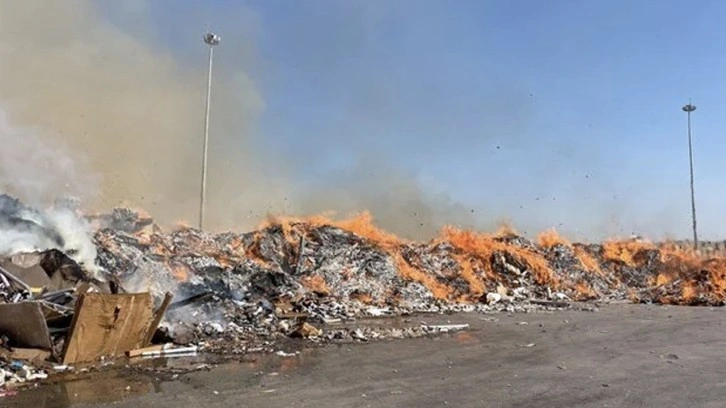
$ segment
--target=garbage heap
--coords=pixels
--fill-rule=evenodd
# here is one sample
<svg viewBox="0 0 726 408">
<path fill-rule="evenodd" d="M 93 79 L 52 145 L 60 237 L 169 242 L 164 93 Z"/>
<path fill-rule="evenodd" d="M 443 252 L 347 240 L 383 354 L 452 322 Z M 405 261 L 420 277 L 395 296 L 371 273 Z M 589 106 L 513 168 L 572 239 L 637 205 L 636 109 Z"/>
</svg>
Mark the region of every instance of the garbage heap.
<svg viewBox="0 0 726 408">
<path fill-rule="evenodd" d="M 68 207 L 56 208 L 51 215 L 25 206 L 17 200 L 6 195 L 0 195 L 0 329 L 0 397 L 7 396 L 3 386 L 48 378 L 48 368 L 54 365 L 61 371 L 70 364 L 86 363 L 148 347 L 172 298 L 171 294 L 165 294 L 161 302 L 154 303 L 154 297 L 148 292 L 130 293 L 118 285 L 113 275 L 98 269 L 93 259 L 89 266 L 78 262 L 90 253 L 95 254 L 91 236 L 84 236 L 89 232 L 80 227 L 85 225 Z"/>
<path fill-rule="evenodd" d="M 216 339 L 222 348 L 244 339 L 242 351 L 250 351 L 251 339 L 299 336 L 304 323 L 317 327 L 358 317 L 465 310 L 528 310 L 536 306 L 545 307 L 565 306 L 572 301 L 625 301 L 693 305 L 723 305 L 725 258 L 703 258 L 680 243 L 653 244 L 636 239 L 590 244 L 569 243 L 553 231 L 545 231 L 533 242 L 507 230 L 491 234 L 444 228 L 438 238 L 425 243 L 404 241 L 375 227 L 368 213 L 341 222 L 315 217 L 305 219 L 273 218 L 253 232 L 210 234 L 185 226 L 166 233 L 147 216 L 124 208 L 95 220 L 106 227 L 95 231 L 99 265 L 114 276 L 122 287 L 144 288 L 157 295 L 170 291 L 178 301 L 169 311 L 161 329 L 169 339 L 183 342 Z M 324 331 L 328 339 L 357 337 L 349 332 Z"/>
<path fill-rule="evenodd" d="M 20 349 L 42 349 L 60 362 L 87 361 L 161 343 L 202 344 L 206 350 L 244 353 L 274 349 L 275 342 L 286 337 L 302 337 L 316 341 L 379 338 L 382 334 L 344 325 L 355 319 L 421 312 L 523 310 L 563 307 L 574 301 L 623 301 L 694 305 L 722 305 L 725 297 L 726 257 L 702 257 L 682 243 L 649 243 L 636 239 L 590 244 L 569 243 L 553 231 L 545 231 L 533 242 L 508 229 L 491 234 L 445 228 L 437 238 L 425 243 L 406 241 L 375 227 L 366 212 L 349 220 L 271 218 L 255 232 L 213 234 L 186 227 L 164 232 L 146 213 L 120 207 L 107 214 L 82 217 L 95 248 L 95 264 L 82 264 L 62 224 L 50 222 L 14 201 L 11 207 L 0 202 L 0 231 L 22 227 L 24 232 L 48 238 L 6 253 L 0 272 L 0 337 L 15 352 Z M 16 320 L 29 321 L 28 312 L 35 315 L 38 337 L 18 337 Z M 404 332 L 390 330 L 388 337 L 425 335 L 434 329 L 423 327 Z M 21 367 L 12 372 L 6 363 L 7 375 L 24 375 Z M 22 309 L 3 316 L 3 307 Z"/>
</svg>

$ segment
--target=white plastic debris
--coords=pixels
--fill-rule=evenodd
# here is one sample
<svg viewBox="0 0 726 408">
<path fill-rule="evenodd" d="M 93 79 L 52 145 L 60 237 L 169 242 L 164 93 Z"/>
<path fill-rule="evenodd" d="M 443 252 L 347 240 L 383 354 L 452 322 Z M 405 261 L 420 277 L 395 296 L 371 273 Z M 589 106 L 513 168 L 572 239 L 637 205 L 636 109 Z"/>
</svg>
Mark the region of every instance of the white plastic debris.
<svg viewBox="0 0 726 408">
<path fill-rule="evenodd" d="M 498 293 L 488 293 L 486 296 L 486 300 L 489 305 L 491 305 L 501 301 L 503 296 Z"/>
<path fill-rule="evenodd" d="M 387 308 L 370 307 L 366 309 L 366 313 L 371 316 L 378 317 L 382 316 L 389 315 L 391 314 L 391 310 Z"/>
<path fill-rule="evenodd" d="M 185 354 L 193 354 L 197 352 L 198 348 L 197 346 L 191 346 L 185 347 L 173 348 L 169 345 L 165 345 L 161 350 L 151 351 L 146 352 L 142 353 L 142 356 L 147 357 L 172 355 Z"/>
<path fill-rule="evenodd" d="M 351 333 L 351 337 L 354 339 L 363 341 L 367 341 L 368 339 L 364 334 L 362 330 L 359 328 L 360 329 L 353 330 Z"/>
<path fill-rule="evenodd" d="M 565 294 L 561 292 L 557 292 L 552 294 L 554 299 L 562 301 L 563 300 L 567 300 L 567 301 L 571 300 L 570 297 Z"/>
<path fill-rule="evenodd" d="M 433 325 L 421 324 L 422 329 L 433 332 L 446 332 L 466 330 L 469 329 L 469 324 L 455 324 L 437 325 Z"/>
</svg>

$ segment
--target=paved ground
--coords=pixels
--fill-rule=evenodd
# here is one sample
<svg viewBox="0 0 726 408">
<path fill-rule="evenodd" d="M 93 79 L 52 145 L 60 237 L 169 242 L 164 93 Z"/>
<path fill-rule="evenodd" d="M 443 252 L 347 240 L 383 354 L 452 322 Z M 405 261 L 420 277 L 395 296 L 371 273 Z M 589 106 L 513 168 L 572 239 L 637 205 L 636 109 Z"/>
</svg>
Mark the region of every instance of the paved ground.
<svg viewBox="0 0 726 408">
<path fill-rule="evenodd" d="M 335 407 L 616 407 L 722 407 L 726 388 L 726 366 L 723 358 L 726 347 L 726 309 L 622 305 L 603 307 L 599 312 L 560 312 L 552 314 L 488 315 L 458 315 L 450 317 L 450 321 L 471 323 L 473 330 L 437 339 L 421 339 L 309 350 L 303 351 L 299 357 L 266 359 L 252 364 L 227 364 L 206 372 L 198 372 L 181 376 L 179 381 L 160 383 L 151 379 L 110 376 L 42 387 L 2 402 L 12 407 L 75 407 L 84 406 L 149 407 Z"/>
</svg>

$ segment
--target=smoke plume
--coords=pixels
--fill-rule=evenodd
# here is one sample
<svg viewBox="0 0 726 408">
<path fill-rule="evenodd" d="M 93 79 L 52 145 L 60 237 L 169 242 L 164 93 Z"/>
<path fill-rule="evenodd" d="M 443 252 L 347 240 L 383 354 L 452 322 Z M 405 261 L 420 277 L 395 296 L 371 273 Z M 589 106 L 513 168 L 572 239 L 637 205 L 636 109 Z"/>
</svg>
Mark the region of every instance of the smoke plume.
<svg viewBox="0 0 726 408">
<path fill-rule="evenodd" d="M 152 38 L 162 30 L 149 24 L 147 3 L 140 1 L 112 5 L 102 2 L 52 2 L 30 0 L 21 2 L 3 1 L 0 13 L 0 90 L 9 118 L 20 126 L 32 126 L 42 132 L 42 143 L 13 142 L 3 148 L 3 156 L 12 155 L 15 164 L 4 165 L 0 177 L 3 188 L 23 199 L 35 199 L 37 194 L 50 195 L 65 186 L 84 197 L 84 206 L 103 210 L 123 202 L 147 209 L 159 222 L 196 221 L 199 190 L 206 64 L 199 33 L 193 28 L 181 39 L 183 47 L 194 50 L 194 64 L 161 47 Z M 245 60 L 255 60 L 255 51 L 249 44 L 235 44 L 234 25 L 228 25 L 222 39 L 230 38 L 226 54 L 234 54 L 226 63 L 222 56 L 216 72 L 209 175 L 208 228 L 250 228 L 268 213 L 314 213 L 330 209 L 342 214 L 370 209 L 382 226 L 411 237 L 429 234 L 445 222 L 462 220 L 454 213 L 465 213 L 447 200 L 429 197 L 414 179 L 390 166 L 371 175 L 366 171 L 348 174 L 345 188 L 329 183 L 318 183 L 313 191 L 299 191 L 290 158 L 257 142 L 255 124 L 266 103 L 249 73 L 241 69 Z M 242 6 L 227 14 L 247 23 L 243 30 L 254 30 L 255 14 Z M 42 167 L 49 157 L 57 166 L 53 171 Z M 119 21 L 111 21 L 105 13 L 111 7 Z M 86 159 L 88 165 L 79 172 L 75 167 Z M 3 139 L 17 137 L 3 129 Z M 194 21 L 202 29 L 204 21 Z M 463 221 L 472 223 L 467 215 Z"/>
</svg>

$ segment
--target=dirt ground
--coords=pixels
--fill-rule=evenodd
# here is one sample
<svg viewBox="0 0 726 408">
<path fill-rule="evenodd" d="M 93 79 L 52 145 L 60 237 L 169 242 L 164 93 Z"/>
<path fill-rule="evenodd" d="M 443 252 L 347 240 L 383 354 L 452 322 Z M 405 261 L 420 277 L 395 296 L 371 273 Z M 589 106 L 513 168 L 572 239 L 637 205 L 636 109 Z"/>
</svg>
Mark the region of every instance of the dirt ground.
<svg viewBox="0 0 726 408">
<path fill-rule="evenodd" d="M 40 386 L 0 402 L 0 406 L 49 408 L 62 407 L 208 407 L 418 407 L 441 406 L 466 407 L 722 407 L 726 384 L 726 366 L 722 361 L 726 347 L 726 310 L 717 308 L 671 307 L 636 305 L 610 305 L 595 312 L 571 311 L 550 313 L 481 315 L 473 314 L 446 316 L 453 323 L 470 323 L 471 330 L 434 339 L 419 339 L 328 347 L 302 350 L 299 356 L 262 358 L 253 363 L 226 363 L 209 370 L 180 375 L 177 379 L 161 381 L 156 378 L 115 372 L 69 382 Z"/>
</svg>

